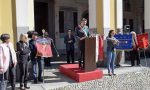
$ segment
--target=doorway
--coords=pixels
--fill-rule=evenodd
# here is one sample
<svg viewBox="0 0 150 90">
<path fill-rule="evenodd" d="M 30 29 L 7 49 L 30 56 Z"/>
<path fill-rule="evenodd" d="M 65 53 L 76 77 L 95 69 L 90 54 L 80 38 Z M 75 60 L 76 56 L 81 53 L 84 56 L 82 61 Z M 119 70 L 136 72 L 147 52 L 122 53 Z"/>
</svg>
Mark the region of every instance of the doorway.
<svg viewBox="0 0 150 90">
<path fill-rule="evenodd" d="M 55 14 L 54 9 L 54 0 L 35 0 L 34 3 L 34 13 L 35 27 L 35 31 L 36 31 L 40 34 L 38 35 L 42 35 L 42 29 L 44 29 L 48 32 L 50 37 L 55 40 L 55 17 L 54 12 Z"/>
</svg>

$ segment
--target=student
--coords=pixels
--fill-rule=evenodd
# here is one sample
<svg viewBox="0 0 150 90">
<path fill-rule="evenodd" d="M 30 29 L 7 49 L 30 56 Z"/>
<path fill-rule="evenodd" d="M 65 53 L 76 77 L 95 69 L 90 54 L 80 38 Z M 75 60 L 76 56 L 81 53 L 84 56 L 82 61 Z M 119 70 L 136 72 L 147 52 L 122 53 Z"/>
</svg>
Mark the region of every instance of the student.
<svg viewBox="0 0 150 90">
<path fill-rule="evenodd" d="M 107 38 L 106 37 L 107 41 L 107 61 L 108 75 L 110 76 L 115 75 L 114 70 L 114 65 L 116 54 L 115 49 L 115 45 L 116 45 L 120 42 L 113 36 L 115 35 L 115 31 L 114 30 L 110 30 Z"/>
<path fill-rule="evenodd" d="M 16 85 L 16 68 L 15 70 L 17 63 L 16 52 L 15 52 L 13 44 L 10 42 L 10 35 L 8 34 L 2 34 L 0 38 L 2 40 L 2 44 L 0 46 L 1 47 L 0 52 L 1 52 L 0 55 L 1 53 L 0 57 L 1 55 L 0 62 L 1 60 L 0 64 L 1 72 L 5 72 L 5 79 L 8 80 L 8 74 L 10 78 L 11 87 L 13 88 L 10 90 L 16 90 L 15 83 Z M 4 64 L 3 63 L 2 65 L 3 61 L 5 61 Z"/>
<path fill-rule="evenodd" d="M 85 67 L 85 38 L 89 36 L 89 29 L 87 25 L 86 26 L 87 22 L 87 19 L 83 18 L 81 21 L 80 25 L 77 26 L 75 32 L 76 30 L 76 35 L 78 43 L 79 54 L 78 52 L 79 56 L 78 58 L 79 62 L 79 67 L 82 69 L 86 68 Z"/>
<path fill-rule="evenodd" d="M 20 73 L 20 89 L 22 90 L 26 89 L 30 89 L 31 88 L 27 86 L 28 78 L 28 61 L 31 59 L 29 58 L 30 56 L 29 57 L 30 51 L 29 46 L 27 41 L 28 39 L 28 38 L 27 34 L 21 34 L 20 36 L 20 40 L 21 41 L 17 42 L 17 50 L 18 54 L 19 58 L 18 56 L 19 60 L 17 61 L 19 61 Z"/>
<path fill-rule="evenodd" d="M 135 59 L 137 61 L 137 65 L 140 66 L 140 62 L 139 51 L 138 44 L 136 36 L 136 33 L 133 31 L 131 32 L 132 36 L 132 43 L 133 41 L 132 45 L 133 49 L 132 47 L 132 51 L 130 51 L 131 59 L 131 66 L 135 66 Z"/>
<path fill-rule="evenodd" d="M 70 64 L 71 60 L 70 62 L 70 57 L 71 55 L 72 63 L 73 65 L 74 63 L 74 49 L 75 37 L 73 35 L 71 30 L 68 30 L 67 34 L 64 39 L 64 42 L 66 45 L 67 59 L 67 63 Z"/>
</svg>

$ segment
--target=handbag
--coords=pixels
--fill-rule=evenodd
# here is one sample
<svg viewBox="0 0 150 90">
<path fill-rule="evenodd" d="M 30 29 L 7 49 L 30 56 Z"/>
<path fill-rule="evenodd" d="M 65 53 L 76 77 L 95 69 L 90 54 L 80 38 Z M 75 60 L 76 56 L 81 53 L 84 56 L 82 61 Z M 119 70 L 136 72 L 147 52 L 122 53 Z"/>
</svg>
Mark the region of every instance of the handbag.
<svg viewBox="0 0 150 90">
<path fill-rule="evenodd" d="M 1 81 L 0 82 L 0 90 L 6 90 L 7 88 L 7 80 L 5 80 L 4 76 L 4 72 L 3 75 L 2 73 L 3 77 Z M 4 56 L 4 51 L 2 47 L 3 54 Z"/>
</svg>

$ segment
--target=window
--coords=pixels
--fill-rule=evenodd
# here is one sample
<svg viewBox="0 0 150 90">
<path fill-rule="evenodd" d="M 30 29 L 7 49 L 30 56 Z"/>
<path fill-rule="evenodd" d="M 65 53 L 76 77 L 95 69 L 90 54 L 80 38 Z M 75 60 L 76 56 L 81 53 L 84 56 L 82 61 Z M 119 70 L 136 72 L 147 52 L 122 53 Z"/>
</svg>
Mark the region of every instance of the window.
<svg viewBox="0 0 150 90">
<path fill-rule="evenodd" d="M 74 24 L 73 23 L 74 26 L 74 30 L 76 26 L 77 28 L 78 22 L 78 16 L 77 12 L 73 12 L 73 18 Z"/>
<path fill-rule="evenodd" d="M 130 31 L 134 31 L 134 23 L 133 19 L 129 19 Z"/>
<path fill-rule="evenodd" d="M 64 33 L 64 11 L 59 11 L 59 33 Z"/>
<path fill-rule="evenodd" d="M 124 5 L 123 3 L 124 7 L 124 11 L 126 11 L 130 12 L 131 10 L 131 5 L 130 0 L 125 0 L 123 1 Z"/>
</svg>

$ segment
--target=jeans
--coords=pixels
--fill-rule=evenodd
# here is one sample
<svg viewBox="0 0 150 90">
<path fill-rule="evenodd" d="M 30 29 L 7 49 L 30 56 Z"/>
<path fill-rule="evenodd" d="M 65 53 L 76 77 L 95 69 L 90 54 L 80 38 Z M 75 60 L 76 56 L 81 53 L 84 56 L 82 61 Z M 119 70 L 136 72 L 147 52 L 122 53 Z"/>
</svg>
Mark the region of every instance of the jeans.
<svg viewBox="0 0 150 90">
<path fill-rule="evenodd" d="M 42 57 L 37 57 L 36 59 L 31 61 L 32 63 L 32 65 L 33 77 L 35 81 L 38 77 L 38 79 L 42 79 L 42 73 L 44 69 L 44 58 Z"/>
<path fill-rule="evenodd" d="M 115 63 L 114 65 L 116 54 L 114 51 L 107 51 L 107 63 L 108 73 L 110 73 L 114 74 L 114 67 Z"/>
<path fill-rule="evenodd" d="M 20 87 L 23 87 L 23 83 L 25 87 L 27 86 L 28 76 L 28 62 L 21 62 L 19 63 L 20 71 Z"/>
</svg>

